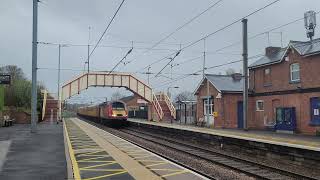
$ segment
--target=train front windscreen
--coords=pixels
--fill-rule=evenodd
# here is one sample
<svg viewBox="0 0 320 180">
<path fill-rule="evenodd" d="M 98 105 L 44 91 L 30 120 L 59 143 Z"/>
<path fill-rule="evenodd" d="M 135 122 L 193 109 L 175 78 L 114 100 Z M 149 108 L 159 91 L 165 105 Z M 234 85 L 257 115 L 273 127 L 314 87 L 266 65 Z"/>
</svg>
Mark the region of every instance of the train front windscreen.
<svg viewBox="0 0 320 180">
<path fill-rule="evenodd" d="M 125 108 L 125 107 L 124 103 L 118 102 L 113 102 L 112 105 L 112 116 L 117 117 L 126 117 L 127 115 Z"/>
</svg>

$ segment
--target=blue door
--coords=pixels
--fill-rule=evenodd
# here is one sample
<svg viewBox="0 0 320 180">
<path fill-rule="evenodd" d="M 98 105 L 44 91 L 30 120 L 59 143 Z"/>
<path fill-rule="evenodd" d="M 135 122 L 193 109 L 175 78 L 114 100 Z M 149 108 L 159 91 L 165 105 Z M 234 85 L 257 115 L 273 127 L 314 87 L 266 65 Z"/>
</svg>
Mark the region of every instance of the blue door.
<svg viewBox="0 0 320 180">
<path fill-rule="evenodd" d="M 310 99 L 311 110 L 310 114 L 311 112 L 311 124 L 316 125 L 320 125 L 320 97 L 314 97 Z"/>
<path fill-rule="evenodd" d="M 238 124 L 238 128 L 241 129 L 243 128 L 243 103 L 242 101 L 238 101 L 237 104 L 237 116 Z"/>
<path fill-rule="evenodd" d="M 296 121 L 295 108 L 293 107 L 289 107 L 291 108 L 276 108 L 276 130 L 290 131 L 294 131 L 296 128 Z"/>
</svg>

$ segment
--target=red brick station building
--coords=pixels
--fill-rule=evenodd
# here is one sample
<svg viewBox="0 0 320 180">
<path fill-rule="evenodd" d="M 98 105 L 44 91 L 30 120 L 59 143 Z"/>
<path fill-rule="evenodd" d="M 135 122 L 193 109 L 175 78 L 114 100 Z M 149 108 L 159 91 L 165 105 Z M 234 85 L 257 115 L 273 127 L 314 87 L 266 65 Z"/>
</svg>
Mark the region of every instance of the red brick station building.
<svg viewBox="0 0 320 180">
<path fill-rule="evenodd" d="M 264 56 L 249 66 L 249 111 L 247 125 L 249 129 L 267 129 L 277 131 L 291 132 L 315 135 L 320 133 L 320 39 L 316 39 L 311 42 L 291 41 L 286 48 L 274 47 L 267 47 Z M 224 75 L 218 75 L 206 74 L 195 91 L 197 98 L 197 120 L 205 120 L 207 126 L 211 126 L 219 128 L 243 128 L 242 100 L 243 86 L 242 74 Z M 209 95 L 208 92 L 207 85 L 209 85 Z M 204 114 L 209 114 L 209 116 L 204 116 Z"/>
</svg>

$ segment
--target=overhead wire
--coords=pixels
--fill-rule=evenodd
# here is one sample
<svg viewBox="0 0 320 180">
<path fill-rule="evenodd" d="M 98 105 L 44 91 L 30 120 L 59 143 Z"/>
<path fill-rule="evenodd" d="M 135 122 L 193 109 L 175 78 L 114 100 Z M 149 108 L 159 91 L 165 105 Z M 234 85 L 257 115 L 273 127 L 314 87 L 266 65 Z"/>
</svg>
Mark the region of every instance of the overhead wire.
<svg viewBox="0 0 320 180">
<path fill-rule="evenodd" d="M 126 59 L 127 56 L 132 52 L 133 48 L 133 46 L 120 61 L 114 66 L 108 74 L 111 74 L 120 63 L 125 59 Z"/>
<path fill-rule="evenodd" d="M 60 68 L 61 71 L 70 71 L 79 72 L 83 72 L 83 69 L 78 69 L 64 68 Z M 39 67 L 36 69 L 41 70 L 48 70 L 57 71 L 60 69 L 56 68 L 44 67 Z M 92 72 L 107 72 L 109 71 L 98 69 L 93 69 Z M 173 73 L 175 75 L 187 75 L 184 73 Z M 137 72 L 137 74 L 146 74 L 146 72 Z M 125 73 L 136 73 L 134 72 L 126 71 Z M 162 74 L 166 74 L 168 75 L 172 73 L 165 73 L 164 73 Z M 151 73 L 149 74 L 153 74 L 155 73 Z M 117 72 L 119 72 L 118 70 Z"/>
<path fill-rule="evenodd" d="M 144 54 L 148 52 L 159 45 L 160 44 L 167 39 L 180 30 L 192 22 L 211 9 L 216 6 L 221 2 L 224 0 L 219 0 L 217 1 L 204 10 L 200 12 L 200 13 L 193 17 L 189 20 L 183 24 L 181 25 L 172 32 L 167 35 L 163 38 L 161 39 L 148 49 L 144 52 L 141 54 Z M 148 67 L 148 66 L 144 68 L 142 69 L 144 69 Z M 182 45 L 181 43 L 180 45 Z"/>
<path fill-rule="evenodd" d="M 197 75 L 199 75 L 197 74 L 203 70 L 203 69 L 196 71 L 193 73 L 188 74 L 182 77 L 178 78 L 175 79 L 170 81 L 166 81 L 163 83 L 166 83 L 159 86 L 157 87 L 161 87 L 172 83 L 172 82 L 176 82 L 180 80 L 184 79 L 190 76 Z M 242 59 L 240 60 L 232 61 L 225 63 L 213 66 L 211 66 L 204 69 L 207 70 L 215 68 L 224 66 L 236 63 L 241 62 L 244 60 Z M 252 56 L 248 58 L 248 60 L 252 60 L 256 58 L 258 58 L 264 56 L 264 54 L 258 54 L 253 56 Z M 310 45 L 311 44 L 302 44 L 294 46 L 296 48 L 302 47 Z"/>
<path fill-rule="evenodd" d="M 192 42 L 185 46 L 180 49 L 180 51 L 182 51 L 190 47 L 191 47 L 201 41 L 208 38 L 213 35 L 230 27 L 235 24 L 239 22 L 243 19 L 247 18 L 253 15 L 274 4 L 280 1 L 281 0 L 276 0 L 272 2 L 252 12 L 247 15 L 240 18 L 225 26 L 213 32 L 208 34 L 197 40 Z M 173 53 L 157 61 L 162 61 L 164 59 L 173 55 L 175 54 Z M 169 61 L 164 67 L 164 68 L 168 66 L 168 64 L 172 62 L 173 61 Z M 158 62 L 156 61 L 151 64 L 154 64 Z M 148 67 L 147 65 L 146 67 Z M 145 69 L 144 67 L 143 69 Z"/>
<path fill-rule="evenodd" d="M 257 37 L 273 31 L 281 28 L 292 24 L 302 20 L 305 18 L 299 18 L 297 19 L 296 19 L 287 23 L 281 25 L 270 29 L 266 31 L 259 33 L 258 33 L 254 35 L 249 37 L 248 40 L 253 39 Z M 213 52 L 218 52 L 224 49 L 226 49 L 239 44 L 243 41 L 238 41 L 233 43 L 218 49 Z M 317 11 L 316 14 L 320 13 L 320 11 Z"/>
<path fill-rule="evenodd" d="M 192 73 L 185 75 L 182 77 L 180 77 L 170 81 L 171 80 L 163 82 L 164 83 L 166 84 L 163 84 L 157 87 L 162 87 L 172 83 L 186 78 L 192 76 L 197 75 L 201 75 L 197 73 L 199 73 L 203 71 L 203 69 L 196 71 Z M 243 60 L 242 58 L 241 60 L 237 60 L 228 62 L 226 63 L 220 64 L 213 66 L 211 66 L 204 69 L 207 70 L 215 68 L 224 66 L 244 61 Z M 258 54 L 253 56 L 252 56 L 247 59 L 250 60 L 251 60 L 255 58 L 261 57 L 264 55 L 262 54 Z"/>
<path fill-rule="evenodd" d="M 103 38 L 105 34 L 109 28 L 114 19 L 118 13 L 123 4 L 125 0 L 122 0 L 121 4 L 119 6 L 113 16 L 109 23 L 100 37 L 98 41 L 94 47 L 89 55 L 88 59 L 89 58 L 90 58 L 95 51 L 98 46 Z"/>
<path fill-rule="evenodd" d="M 38 44 L 43 45 L 50 45 L 55 46 L 60 45 L 64 47 L 87 47 L 88 45 L 88 44 L 80 44 L 66 43 L 48 42 L 43 41 L 39 41 Z M 108 45 L 99 45 L 98 47 L 112 48 L 125 49 L 131 48 L 133 46 L 126 46 Z M 241 55 L 241 53 L 227 52 L 208 52 L 208 54 L 219 54 L 236 55 Z M 166 48 L 155 48 L 150 51 L 172 51 L 176 52 L 177 50 L 178 49 Z M 134 49 L 145 50 L 150 48 L 144 47 L 140 47 L 134 46 Z M 201 51 L 190 51 L 190 52 L 194 53 L 198 53 Z M 88 46 L 93 46 L 93 44 L 89 44 L 90 45 Z M 135 40 L 134 43 L 136 43 Z"/>
<path fill-rule="evenodd" d="M 60 45 L 58 44 L 68 47 L 87 47 L 88 45 L 88 44 L 79 44 L 65 43 L 61 43 L 45 42 L 42 41 L 38 42 L 38 44 L 47 45 Z M 125 49 L 132 48 L 129 46 L 124 46 L 108 45 L 99 45 L 98 47 L 114 48 Z M 152 49 L 152 51 L 157 51 L 155 50 L 164 51 L 176 51 L 176 49 L 162 48 L 158 48 L 156 49 Z M 135 47 L 135 49 L 138 49 L 145 50 L 149 48 L 145 47 Z M 94 46 L 91 44 L 90 43 L 89 46 Z"/>
<path fill-rule="evenodd" d="M 214 3 L 203 11 L 192 18 L 182 25 L 177 28 L 172 32 L 167 35 L 163 38 L 161 39 L 151 47 L 149 48 L 152 49 L 157 46 L 164 41 L 180 30 L 189 24 L 202 15 L 217 5 L 224 0 L 218 0 L 218 1 Z M 145 52 L 144 52 L 145 54 L 148 50 Z"/>
<path fill-rule="evenodd" d="M 200 56 L 199 56 L 192 58 L 186 60 L 179 63 L 178 63 L 179 65 L 199 59 L 204 56 L 202 55 Z M 78 68 L 80 69 L 64 68 L 60 68 L 60 70 L 64 71 L 82 71 L 83 73 L 83 69 Z M 58 68 L 41 67 L 39 67 L 36 69 L 43 70 L 59 70 Z M 309 44 L 305 44 L 309 42 L 310 41 L 304 42 L 300 41 L 304 44 L 296 45 L 293 47 L 297 48 L 307 46 L 311 45 Z M 131 73 L 146 74 L 146 72 L 141 72 L 127 71 L 127 73 Z M 93 72 L 98 72 L 107 71 L 105 70 L 97 69 L 93 69 Z M 183 75 L 183 73 L 175 73 L 173 74 L 178 74 Z M 172 74 L 170 73 L 161 73 L 164 74 Z M 254 56 L 250 57 L 252 58 L 256 56 Z M 260 56 L 262 56 L 262 54 L 259 55 Z M 150 74 L 154 74 L 156 73 L 152 73 Z M 257 56 L 259 56 L 257 55 L 255 55 Z"/>
<path fill-rule="evenodd" d="M 254 39 L 255 38 L 261 35 L 263 35 L 265 34 L 273 31 L 284 27 L 290 25 L 299 21 L 303 20 L 305 18 L 299 18 L 297 19 L 296 19 L 287 23 L 281 25 L 276 27 L 274 27 L 266 31 L 261 32 L 249 37 L 248 40 Z M 228 45 L 213 51 L 214 52 L 205 52 L 208 54 L 219 54 L 218 52 L 228 48 L 232 47 L 241 43 L 243 41 L 238 41 L 233 43 L 232 43 Z M 163 61 L 161 60 L 167 59 L 167 57 L 163 58 L 162 58 L 156 61 L 155 61 L 149 65 L 143 68 L 144 69 L 149 66 L 151 66 L 157 63 Z M 320 12 L 320 11 L 317 11 L 316 14 L 319 14 Z M 168 58 L 169 56 L 170 56 L 169 54 Z"/>
</svg>

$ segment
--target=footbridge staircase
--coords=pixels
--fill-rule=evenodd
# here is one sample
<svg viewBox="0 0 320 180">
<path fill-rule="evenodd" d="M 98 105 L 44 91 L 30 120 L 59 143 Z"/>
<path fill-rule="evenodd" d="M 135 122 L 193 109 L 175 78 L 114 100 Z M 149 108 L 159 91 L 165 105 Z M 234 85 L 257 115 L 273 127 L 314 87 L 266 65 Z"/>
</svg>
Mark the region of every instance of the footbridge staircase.
<svg viewBox="0 0 320 180">
<path fill-rule="evenodd" d="M 88 72 L 90 73 L 85 73 L 65 83 L 62 87 L 62 91 L 60 99 L 62 101 L 66 100 L 80 93 L 90 87 L 123 87 L 150 103 L 152 108 L 151 112 L 155 113 L 157 117 L 151 116 L 151 118 L 156 120 L 161 121 L 167 120 L 171 118 L 176 119 L 176 111 L 171 101 L 167 95 L 163 93 L 159 93 L 155 94 L 150 86 L 143 82 L 133 75 L 129 73 L 125 73 L 113 72 L 114 73 L 106 72 Z"/>
</svg>

